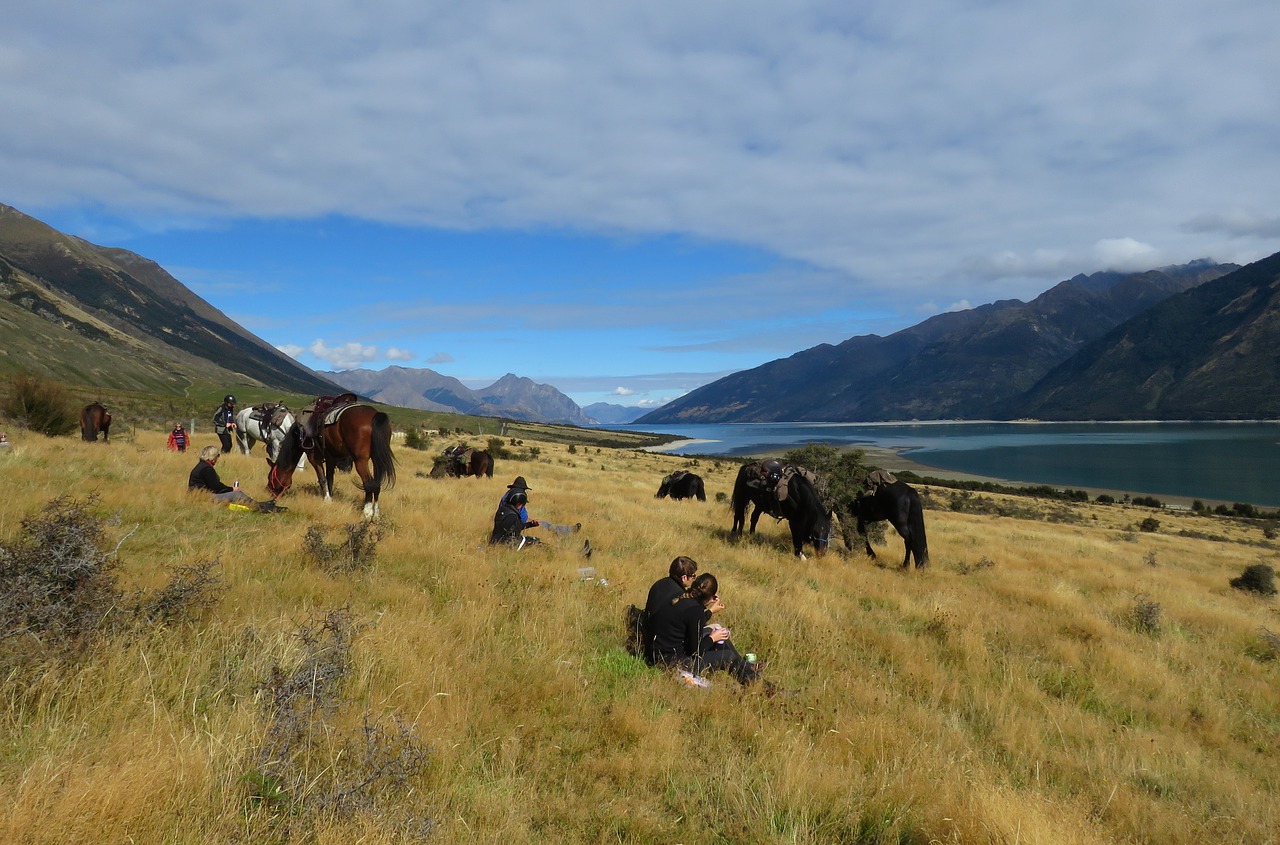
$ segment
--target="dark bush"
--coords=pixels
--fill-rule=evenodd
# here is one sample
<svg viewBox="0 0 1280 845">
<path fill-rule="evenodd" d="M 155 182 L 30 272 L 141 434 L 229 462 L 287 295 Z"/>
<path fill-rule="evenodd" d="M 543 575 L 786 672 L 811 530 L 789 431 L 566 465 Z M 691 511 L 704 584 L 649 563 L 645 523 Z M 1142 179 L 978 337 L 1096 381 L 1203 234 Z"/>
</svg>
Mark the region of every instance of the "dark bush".
<svg viewBox="0 0 1280 845">
<path fill-rule="evenodd" d="M 9 389 L 4 397 L 2 408 L 6 416 L 17 421 L 20 426 L 53 437 L 67 435 L 79 427 L 79 419 L 73 404 L 59 383 L 28 373 L 16 373 L 10 380 Z"/>
<path fill-rule="evenodd" d="M 1096 503 L 1110 505 L 1115 504 L 1116 501 L 1114 497 L 1108 494 L 1100 494 L 1095 499 Z"/>
<path fill-rule="evenodd" d="M 416 427 L 411 427 L 405 431 L 404 445 L 408 448 L 423 451 L 429 449 L 431 441 L 429 437 L 423 434 L 422 430 Z"/>
<path fill-rule="evenodd" d="M 1271 596 L 1276 594 L 1277 590 L 1274 583 L 1274 571 L 1272 567 L 1266 564 L 1254 564 L 1245 568 L 1242 575 L 1229 581 L 1233 588 L 1257 593 L 1261 595 Z"/>
<path fill-rule="evenodd" d="M 1141 531 L 1151 533 L 1158 531 L 1160 525 L 1159 521 L 1152 517 L 1146 517 L 1138 526 Z"/>
<path fill-rule="evenodd" d="M 325 541 L 323 530 L 317 526 L 311 526 L 307 529 L 303 543 L 304 559 L 331 574 L 349 573 L 370 568 L 374 562 L 376 547 L 382 536 L 381 529 L 378 524 L 371 521 L 363 521 L 345 526 L 345 540 L 332 544 Z"/>
<path fill-rule="evenodd" d="M 1131 503 L 1135 505 L 1160 509 L 1164 507 L 1163 502 L 1155 497 L 1145 496 L 1132 497 Z"/>
<path fill-rule="evenodd" d="M 0 545 L 0 675 L 10 666 L 32 660 L 70 657 L 92 644 L 114 617 L 122 596 L 117 586 L 115 554 L 104 551 L 105 535 L 102 521 L 91 512 L 97 497 L 80 500 L 64 496 L 52 500 L 41 512 L 22 520 L 20 536 L 12 543 Z"/>
<path fill-rule="evenodd" d="M 225 590 L 225 585 L 215 572 L 220 562 L 216 560 L 175 567 L 168 583 L 158 591 L 140 601 L 137 608 L 140 617 L 149 623 L 165 625 L 194 621 L 219 602 Z"/>
<path fill-rule="evenodd" d="M 394 717 L 390 726 L 380 724 L 365 711 L 359 732 L 338 731 L 335 718 L 345 703 L 341 692 L 352 671 L 352 647 L 365 626 L 356 623 L 344 607 L 300 628 L 296 635 L 304 651 L 290 669 L 275 664 L 261 688 L 269 722 L 242 782 L 247 785 L 250 804 L 267 810 L 269 821 L 289 831 L 325 818 L 375 817 L 380 828 L 397 830 L 409 841 L 425 838 L 436 827 L 428 818 L 412 815 L 412 802 L 406 802 L 412 779 L 426 770 L 428 752 L 411 727 Z"/>
</svg>

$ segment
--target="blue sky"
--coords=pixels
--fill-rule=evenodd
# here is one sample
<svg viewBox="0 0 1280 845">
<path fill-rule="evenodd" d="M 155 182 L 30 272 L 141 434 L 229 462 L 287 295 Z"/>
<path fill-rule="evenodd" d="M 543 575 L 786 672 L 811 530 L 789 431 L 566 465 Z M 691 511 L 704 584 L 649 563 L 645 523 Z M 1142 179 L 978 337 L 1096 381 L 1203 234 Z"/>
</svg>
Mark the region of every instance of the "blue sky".
<svg viewBox="0 0 1280 845">
<path fill-rule="evenodd" d="M 0 56 L 0 200 L 69 233 L 148 256 L 242 325 L 316 369 L 427 367 L 481 387 L 510 372 L 555 385 L 577 401 L 656 405 L 727 373 L 857 334 L 888 334 L 940 312 L 1012 297 L 1026 299 L 1079 272 L 1137 270 L 1204 257 L 1245 263 L 1280 250 L 1280 4 L 1273 0 L 1061 2 L 580 2 L 208 2 L 197 6 L 118 0 L 110 4 L 6 2 Z"/>
</svg>

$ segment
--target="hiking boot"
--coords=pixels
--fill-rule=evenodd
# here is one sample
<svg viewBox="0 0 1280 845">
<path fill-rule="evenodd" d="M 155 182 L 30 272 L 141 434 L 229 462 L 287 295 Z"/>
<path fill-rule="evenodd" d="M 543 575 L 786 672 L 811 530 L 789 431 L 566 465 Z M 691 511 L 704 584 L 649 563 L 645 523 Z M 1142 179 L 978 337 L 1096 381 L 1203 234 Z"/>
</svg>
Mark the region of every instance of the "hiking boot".
<svg viewBox="0 0 1280 845">
<path fill-rule="evenodd" d="M 589 541 L 586 539 L 580 553 L 584 558 L 588 559 L 592 556 L 593 550 Z"/>
</svg>

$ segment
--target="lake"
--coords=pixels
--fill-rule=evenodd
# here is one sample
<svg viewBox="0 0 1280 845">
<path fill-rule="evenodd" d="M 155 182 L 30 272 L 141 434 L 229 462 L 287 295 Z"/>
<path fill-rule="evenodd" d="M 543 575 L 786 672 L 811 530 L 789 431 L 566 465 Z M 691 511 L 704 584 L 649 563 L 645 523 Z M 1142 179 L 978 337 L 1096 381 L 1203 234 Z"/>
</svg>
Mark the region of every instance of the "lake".
<svg viewBox="0 0 1280 845">
<path fill-rule="evenodd" d="M 1136 495 L 1173 496 L 1225 502 L 1246 502 L 1263 507 L 1280 507 L 1280 423 L 1052 423 L 930 422 L 909 424 L 777 423 L 609 427 L 678 435 L 695 440 L 666 451 L 678 454 L 739 456 L 780 453 L 807 443 L 889 449 L 928 467 L 1029 484 L 1128 491 Z"/>
</svg>

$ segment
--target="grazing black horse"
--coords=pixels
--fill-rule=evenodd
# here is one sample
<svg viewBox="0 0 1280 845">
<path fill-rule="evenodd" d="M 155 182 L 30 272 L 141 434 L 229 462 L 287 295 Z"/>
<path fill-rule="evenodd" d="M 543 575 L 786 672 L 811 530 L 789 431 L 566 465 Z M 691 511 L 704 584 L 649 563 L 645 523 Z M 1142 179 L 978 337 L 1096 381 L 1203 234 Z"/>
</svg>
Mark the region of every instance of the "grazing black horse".
<svg viewBox="0 0 1280 845">
<path fill-rule="evenodd" d="M 877 557 L 866 535 L 866 523 L 888 520 L 903 538 L 905 550 L 903 568 L 908 567 L 914 555 L 916 568 L 927 567 L 929 559 L 921 498 L 917 491 L 902 481 L 896 480 L 891 483 L 877 484 L 871 491 L 853 499 L 848 510 L 857 520 L 857 532 L 864 537 L 867 554 L 873 558 Z"/>
<path fill-rule="evenodd" d="M 740 535 L 745 521 L 745 512 L 748 504 L 755 505 L 750 522 L 750 532 L 754 533 L 761 513 L 768 513 L 776 518 L 787 518 L 790 527 L 795 555 L 804 559 L 803 545 L 807 542 L 812 544 L 817 555 L 824 554 L 829 544 L 832 528 L 832 511 L 823 501 L 817 490 L 800 469 L 773 459 L 742 466 L 735 483 L 732 499 L 734 518 L 732 533 Z"/>
<path fill-rule="evenodd" d="M 84 407 L 81 413 L 80 420 L 82 439 L 88 442 L 95 442 L 100 431 L 104 442 L 109 442 L 109 430 L 112 420 L 112 416 L 100 402 L 94 402 Z"/>
<path fill-rule="evenodd" d="M 699 475 L 686 471 L 681 470 L 664 477 L 655 498 L 664 498 L 669 495 L 673 500 L 680 500 L 688 498 L 695 498 L 699 501 L 706 501 L 706 497 L 703 479 Z"/>
</svg>

